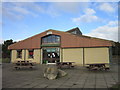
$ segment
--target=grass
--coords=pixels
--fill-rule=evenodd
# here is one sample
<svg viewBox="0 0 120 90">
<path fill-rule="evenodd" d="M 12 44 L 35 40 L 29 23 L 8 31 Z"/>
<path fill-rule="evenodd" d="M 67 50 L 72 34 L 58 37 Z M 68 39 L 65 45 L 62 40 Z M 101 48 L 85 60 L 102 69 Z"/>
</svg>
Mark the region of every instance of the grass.
<svg viewBox="0 0 120 90">
<path fill-rule="evenodd" d="M 10 63 L 10 58 L 0 58 L 0 63 Z"/>
<path fill-rule="evenodd" d="M 0 63 L 2 63 L 2 58 L 0 58 Z"/>
<path fill-rule="evenodd" d="M 112 89 L 116 89 L 120 90 L 120 83 L 118 83 L 114 85 L 110 88 Z"/>
</svg>

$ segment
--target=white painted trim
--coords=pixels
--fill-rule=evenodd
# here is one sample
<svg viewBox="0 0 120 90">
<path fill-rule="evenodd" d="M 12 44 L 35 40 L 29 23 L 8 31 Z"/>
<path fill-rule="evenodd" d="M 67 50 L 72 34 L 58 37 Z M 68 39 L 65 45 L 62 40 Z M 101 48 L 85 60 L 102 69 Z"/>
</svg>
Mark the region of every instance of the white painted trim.
<svg viewBox="0 0 120 90">
<path fill-rule="evenodd" d="M 56 63 L 47 63 L 47 65 L 56 65 Z"/>
</svg>

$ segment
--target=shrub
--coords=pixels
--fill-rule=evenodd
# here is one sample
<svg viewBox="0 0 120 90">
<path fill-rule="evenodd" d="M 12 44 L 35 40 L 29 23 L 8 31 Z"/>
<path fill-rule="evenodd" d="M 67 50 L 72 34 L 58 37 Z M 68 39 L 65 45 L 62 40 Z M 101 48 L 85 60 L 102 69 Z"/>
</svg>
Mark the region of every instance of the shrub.
<svg viewBox="0 0 120 90">
<path fill-rule="evenodd" d="M 2 63 L 10 63 L 10 58 L 2 58 L 1 62 L 2 60 Z"/>
</svg>

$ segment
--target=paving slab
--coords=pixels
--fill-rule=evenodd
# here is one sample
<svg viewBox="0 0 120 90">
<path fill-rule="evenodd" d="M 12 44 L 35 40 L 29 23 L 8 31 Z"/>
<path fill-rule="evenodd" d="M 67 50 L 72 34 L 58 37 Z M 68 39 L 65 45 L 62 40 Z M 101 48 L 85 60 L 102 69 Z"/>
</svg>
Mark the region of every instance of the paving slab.
<svg viewBox="0 0 120 90">
<path fill-rule="evenodd" d="M 46 88 L 57 88 L 61 86 L 60 84 L 52 84 L 54 85 L 50 85 Z"/>
<path fill-rule="evenodd" d="M 96 88 L 107 88 L 107 86 L 105 85 L 96 85 L 95 89 Z"/>
<path fill-rule="evenodd" d="M 41 84 L 34 87 L 35 88 L 47 88 L 49 86 L 46 84 Z"/>
<path fill-rule="evenodd" d="M 3 88 L 35 88 L 62 88 L 60 89 L 65 88 L 92 88 L 92 90 L 95 88 L 108 88 L 117 83 L 118 79 L 118 72 L 116 70 L 116 66 L 113 66 L 112 70 L 107 72 L 105 71 L 89 71 L 85 68 L 83 67 L 79 67 L 72 69 L 61 69 L 68 73 L 68 75 L 64 77 L 56 79 L 57 80 L 49 80 L 43 77 L 43 71 L 44 65 L 38 65 L 35 70 L 26 69 L 16 70 L 11 67 L 13 65 L 9 64 L 5 64 L 3 70 L 3 79 L 2 84 Z"/>
<path fill-rule="evenodd" d="M 70 88 L 83 88 L 83 85 L 81 84 L 77 84 L 79 85 L 74 85 Z"/>
</svg>

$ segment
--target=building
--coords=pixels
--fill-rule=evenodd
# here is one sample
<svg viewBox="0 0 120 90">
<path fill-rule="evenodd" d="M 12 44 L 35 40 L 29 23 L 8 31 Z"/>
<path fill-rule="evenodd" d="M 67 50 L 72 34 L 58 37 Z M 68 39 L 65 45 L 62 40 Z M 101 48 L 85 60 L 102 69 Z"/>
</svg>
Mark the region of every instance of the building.
<svg viewBox="0 0 120 90">
<path fill-rule="evenodd" d="M 42 64 L 46 63 L 46 61 L 51 62 L 75 62 L 76 65 L 83 65 L 95 63 L 109 63 L 111 54 L 110 53 L 110 48 L 112 45 L 111 41 L 97 38 L 90 37 L 82 35 L 82 32 L 78 29 L 80 28 L 75 28 L 66 32 L 54 30 L 50 29 L 46 31 L 31 37 L 24 40 L 18 42 L 9 46 L 8 49 L 11 50 L 11 62 L 15 62 L 18 60 L 30 60 L 37 63 Z"/>
</svg>

